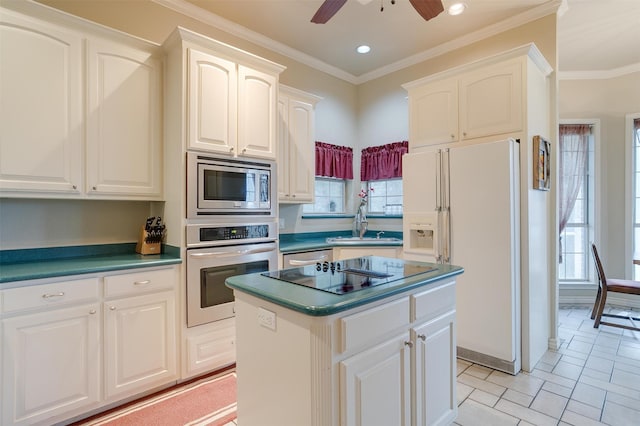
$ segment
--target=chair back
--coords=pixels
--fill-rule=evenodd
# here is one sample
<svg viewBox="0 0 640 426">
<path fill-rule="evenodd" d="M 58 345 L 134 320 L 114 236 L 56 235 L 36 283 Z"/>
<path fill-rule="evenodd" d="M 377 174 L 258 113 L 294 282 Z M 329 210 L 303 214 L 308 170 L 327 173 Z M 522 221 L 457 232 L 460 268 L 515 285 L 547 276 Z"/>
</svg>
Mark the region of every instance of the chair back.
<svg viewBox="0 0 640 426">
<path fill-rule="evenodd" d="M 596 268 L 600 285 L 603 289 L 606 289 L 606 279 L 604 271 L 604 269 L 600 260 L 596 246 L 593 242 L 592 245 L 592 251 L 596 266 Z"/>
</svg>

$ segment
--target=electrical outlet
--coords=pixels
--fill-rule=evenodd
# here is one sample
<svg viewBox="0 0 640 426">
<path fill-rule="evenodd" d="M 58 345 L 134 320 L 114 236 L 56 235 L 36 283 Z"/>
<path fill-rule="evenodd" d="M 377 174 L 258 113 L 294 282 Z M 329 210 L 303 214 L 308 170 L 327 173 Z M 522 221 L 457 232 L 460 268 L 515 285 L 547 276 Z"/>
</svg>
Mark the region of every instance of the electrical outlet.
<svg viewBox="0 0 640 426">
<path fill-rule="evenodd" d="M 276 329 L 276 314 L 270 311 L 263 308 L 258 308 L 258 323 L 263 326 L 269 329 L 274 330 Z"/>
</svg>

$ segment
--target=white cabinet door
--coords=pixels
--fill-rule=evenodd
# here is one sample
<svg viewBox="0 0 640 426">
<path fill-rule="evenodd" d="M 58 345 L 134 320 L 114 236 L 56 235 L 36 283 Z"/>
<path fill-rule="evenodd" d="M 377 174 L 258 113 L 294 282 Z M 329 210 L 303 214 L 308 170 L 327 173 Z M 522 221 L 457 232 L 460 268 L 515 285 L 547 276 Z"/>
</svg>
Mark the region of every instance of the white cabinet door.
<svg viewBox="0 0 640 426">
<path fill-rule="evenodd" d="M 176 356 L 175 296 L 173 291 L 116 300 L 104 303 L 105 325 L 105 366 L 106 398 L 115 399 L 130 395 L 170 381 L 176 377 Z"/>
<path fill-rule="evenodd" d="M 340 362 L 341 426 L 391 425 L 406 426 L 411 425 L 410 366 L 410 344 L 407 333 L 375 346 L 367 350 Z"/>
<path fill-rule="evenodd" d="M 161 88 L 161 62 L 148 52 L 137 50 L 103 40 L 91 39 L 88 43 L 88 75 L 87 164 L 88 194 L 130 195 L 145 198 L 161 198 L 162 191 Z"/>
<path fill-rule="evenodd" d="M 33 19 L 27 20 L 3 10 L 0 15 L 0 56 L 2 63 L 2 77 L 0 81 L 0 190 L 4 196 L 17 192 L 28 193 L 38 192 L 78 194 L 82 191 L 82 144 L 83 140 L 82 119 L 82 41 L 81 36 Z"/>
<path fill-rule="evenodd" d="M 100 364 L 101 328 L 98 304 L 90 304 L 76 307 L 20 316 L 3 320 L 4 334 L 2 343 L 3 361 L 2 402 L 2 424 L 23 425 L 49 421 L 59 414 L 67 414 L 75 410 L 79 413 L 90 409 L 100 398 L 101 369 Z"/>
<path fill-rule="evenodd" d="M 238 155 L 263 158 L 276 160 L 276 146 L 277 76 L 257 71 L 239 64 L 238 69 L 238 102 L 237 129 Z"/>
<path fill-rule="evenodd" d="M 409 96 L 409 117 L 410 135 L 409 142 L 411 148 L 451 142 L 458 140 L 458 84 L 456 79 L 450 79 L 416 88 L 411 90 Z"/>
<path fill-rule="evenodd" d="M 280 93 L 278 98 L 277 107 L 278 112 L 277 131 L 277 171 L 278 179 L 277 183 L 278 193 L 278 201 L 283 202 L 289 201 L 290 187 L 290 166 L 291 164 L 289 150 L 289 146 L 291 142 L 291 137 L 289 131 L 289 104 L 290 100 L 288 96 Z"/>
<path fill-rule="evenodd" d="M 523 105 L 522 66 L 520 61 L 516 61 L 484 68 L 462 76 L 460 80 L 460 125 L 461 139 L 469 139 L 513 132 L 521 130 L 523 126 Z"/>
<path fill-rule="evenodd" d="M 456 347 L 455 324 L 455 310 L 422 325 L 415 327 L 412 331 L 412 335 L 415 342 L 415 368 L 416 426 L 439 425 L 449 425 L 455 418 L 457 414 L 456 377 Z"/>
<path fill-rule="evenodd" d="M 237 74 L 236 63 L 193 49 L 188 49 L 188 84 L 187 95 L 188 113 L 187 148 L 216 152 L 233 155 L 237 145 Z"/>
</svg>

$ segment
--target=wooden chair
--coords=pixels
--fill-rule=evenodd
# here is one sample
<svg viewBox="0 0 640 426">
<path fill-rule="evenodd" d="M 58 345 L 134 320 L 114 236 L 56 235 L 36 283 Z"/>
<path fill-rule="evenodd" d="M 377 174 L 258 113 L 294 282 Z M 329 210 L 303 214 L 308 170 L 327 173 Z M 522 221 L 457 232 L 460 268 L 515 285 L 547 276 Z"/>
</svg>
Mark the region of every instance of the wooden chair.
<svg viewBox="0 0 640 426">
<path fill-rule="evenodd" d="M 634 321 L 640 321 L 640 318 L 635 318 L 629 315 L 623 315 L 603 313 L 604 308 L 607 300 L 607 294 L 610 292 L 640 295 L 640 281 L 627 280 L 611 278 L 607 279 L 595 245 L 592 242 L 592 251 L 596 265 L 596 269 L 598 274 L 599 286 L 591 317 L 594 321 L 594 328 L 598 328 L 600 324 L 632 330 L 640 331 L 640 328 L 635 326 Z M 623 319 L 628 319 L 633 326 L 602 321 L 602 317 L 611 317 Z"/>
</svg>

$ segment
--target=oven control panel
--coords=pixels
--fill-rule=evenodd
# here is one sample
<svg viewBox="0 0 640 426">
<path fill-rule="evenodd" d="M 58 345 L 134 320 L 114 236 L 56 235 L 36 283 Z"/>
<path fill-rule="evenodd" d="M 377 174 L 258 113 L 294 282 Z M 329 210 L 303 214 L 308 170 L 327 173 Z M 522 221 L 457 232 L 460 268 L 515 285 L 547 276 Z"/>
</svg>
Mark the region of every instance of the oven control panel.
<svg viewBox="0 0 640 426">
<path fill-rule="evenodd" d="M 200 228 L 200 242 L 211 241 L 238 240 L 238 239 L 269 238 L 269 229 L 268 225 L 241 225 L 243 226 L 221 227 L 204 227 Z"/>
<path fill-rule="evenodd" d="M 187 247 L 203 247 L 217 245 L 242 244 L 258 242 L 265 242 L 278 240 L 276 222 L 269 223 L 237 224 L 223 223 L 225 224 L 192 224 L 186 226 L 187 238 Z"/>
</svg>

